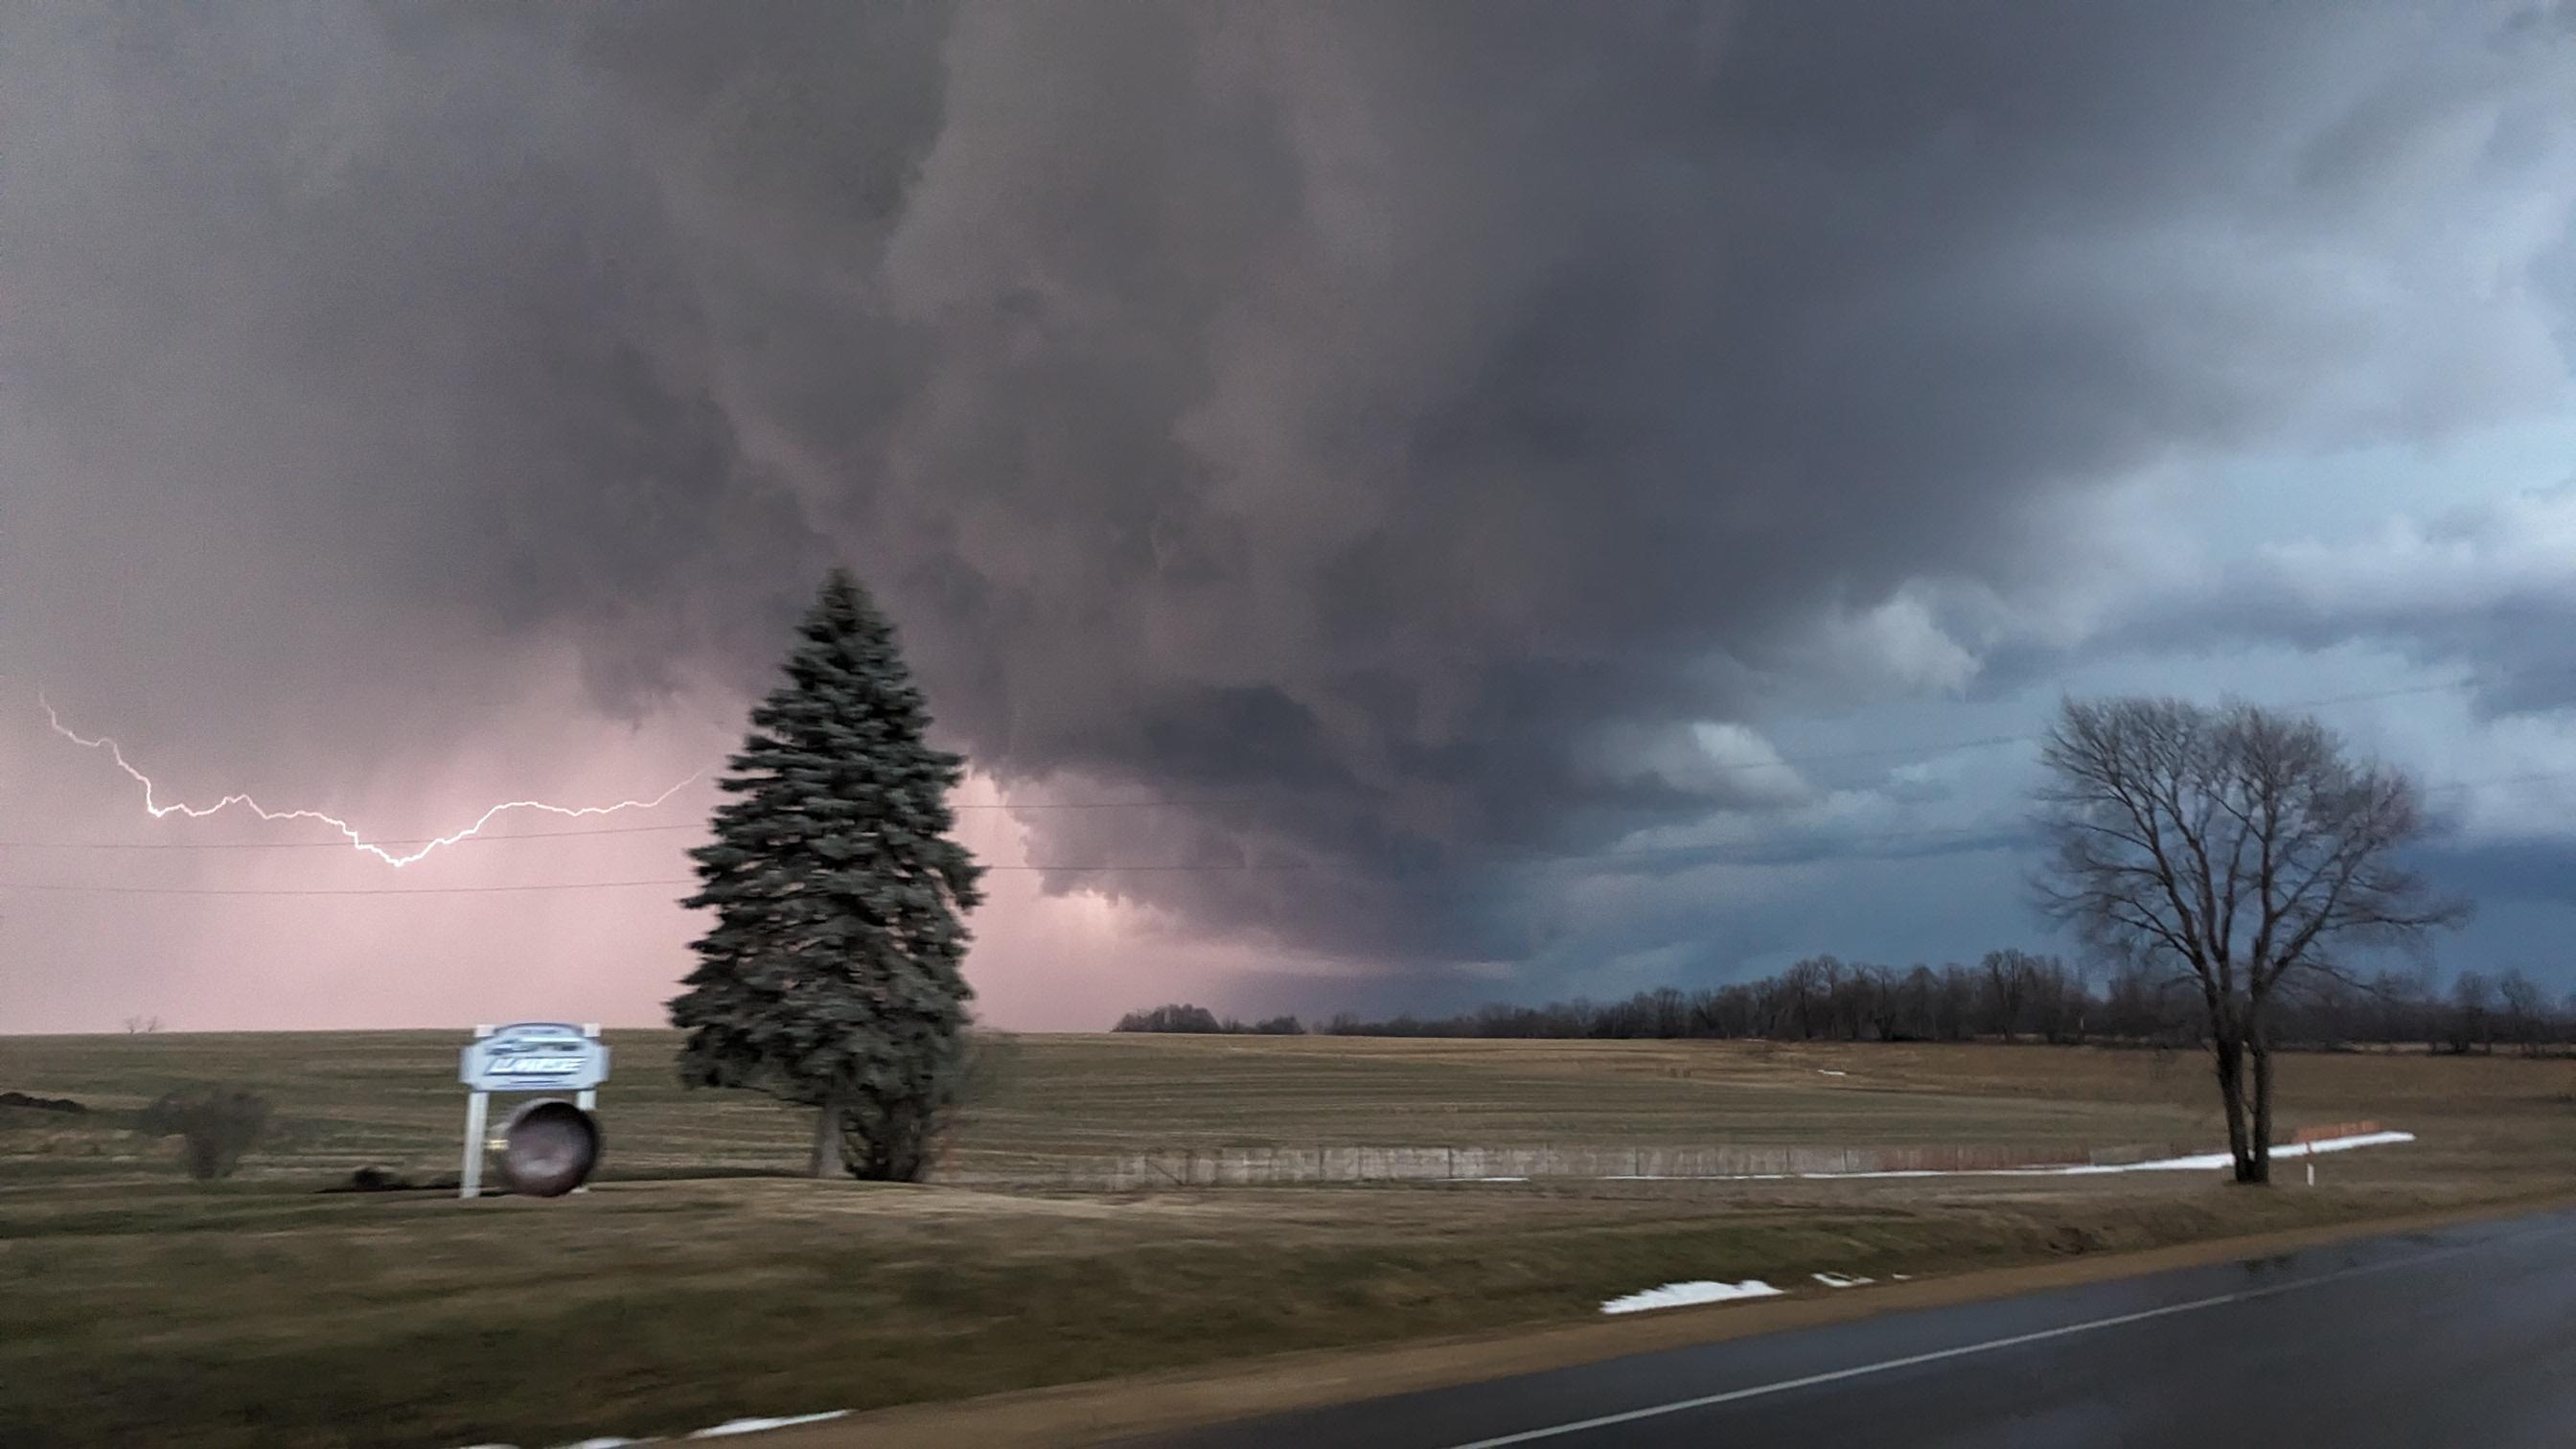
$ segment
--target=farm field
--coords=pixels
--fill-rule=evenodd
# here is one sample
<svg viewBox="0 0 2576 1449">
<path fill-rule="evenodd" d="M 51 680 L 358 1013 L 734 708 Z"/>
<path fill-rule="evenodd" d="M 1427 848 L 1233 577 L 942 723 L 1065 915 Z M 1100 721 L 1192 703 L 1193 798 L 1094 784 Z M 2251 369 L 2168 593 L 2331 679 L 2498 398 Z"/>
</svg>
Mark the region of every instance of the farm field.
<svg viewBox="0 0 2576 1449">
<path fill-rule="evenodd" d="M 1125 1151 L 1236 1146 L 1500 1146 L 1838 1142 L 1852 1145 L 1974 1141 L 2039 1148 L 2193 1136 L 2214 1124 L 2190 1062 L 2169 1063 L 2161 1082 L 2132 1071 L 2134 1091 L 2011 1092 L 1990 1081 L 1954 1080 L 1966 1058 L 1893 1046 L 1858 1054 L 1734 1043 L 1421 1042 L 1356 1038 L 1214 1038 L 1100 1035 L 1005 1039 L 998 1043 L 994 1089 L 961 1136 L 948 1168 L 966 1178 L 1036 1171 Z M 340 1173 L 375 1164 L 417 1176 L 453 1171 L 462 1127 L 456 1032 L 0 1039 L 0 1076 L 12 1089 L 134 1109 L 178 1081 L 248 1084 L 277 1102 L 276 1143 L 244 1167 L 252 1181 Z M 671 1069 L 676 1033 L 610 1032 L 615 1071 L 602 1099 L 612 1177 L 778 1170 L 800 1161 L 807 1123 L 752 1093 L 685 1092 Z M 0 1160 L 32 1176 L 158 1174 L 157 1155 L 121 1137 L 77 1132 L 44 1151 L 0 1149 Z M 2121 1056 L 2119 1066 L 2141 1069 L 2145 1056 Z"/>
<path fill-rule="evenodd" d="M 2082 1048 L 1713 1042 L 1549 1042 L 1065 1035 L 999 1039 L 993 1089 L 962 1130 L 947 1171 L 969 1181 L 1141 1150 L 1238 1146 L 1601 1146 L 1792 1143 L 1848 1145 L 1983 1144 L 2034 1149 L 2223 1140 L 2223 1125 L 2196 1055 Z M 111 1129 L 113 1118 L 184 1082 L 238 1082 L 278 1104 L 269 1143 L 243 1165 L 244 1182 L 312 1181 L 375 1165 L 416 1177 L 455 1172 L 463 1098 L 454 1073 L 461 1032 L 0 1038 L 0 1089 L 77 1099 L 110 1115 L 92 1124 L 19 1113 L 0 1141 L 0 1166 L 13 1184 L 56 1179 L 156 1180 L 170 1175 L 166 1153 Z M 802 1160 L 807 1120 L 754 1094 L 682 1090 L 670 1067 L 678 1036 L 665 1030 L 608 1032 L 616 1063 L 602 1098 L 611 1179 L 779 1171 Z M 2489 1104 L 2522 1091 L 2576 1090 L 2576 1063 L 2354 1054 L 2289 1057 L 2280 1106 L 2284 1123 L 2456 1112 L 2481 1132 Z"/>
<path fill-rule="evenodd" d="M 613 1169 L 596 1192 L 555 1202 L 319 1192 L 361 1166 L 452 1175 L 463 1100 L 453 1072 L 458 1033 L 0 1039 L 0 1089 L 84 1101 L 82 1117 L 0 1107 L 0 1444 L 555 1444 L 598 1434 L 674 1433 L 744 1414 L 881 1407 L 1319 1348 L 1584 1321 L 1609 1297 L 1681 1278 L 1763 1276 L 1787 1286 L 1818 1272 L 1918 1277 L 2484 1201 L 2534 1200 L 2576 1189 L 2576 1065 L 2563 1060 L 2312 1054 L 2284 1059 L 2283 1122 L 2378 1121 L 2420 1134 L 2416 1144 L 2323 1158 L 2317 1188 L 2230 1189 L 2214 1174 L 1860 1181 L 1435 1184 L 1077 1193 L 793 1181 L 806 1123 L 756 1097 L 677 1089 L 668 1033 L 611 1033 L 616 1071 L 601 1097 Z M 1714 1043 L 1420 1042 L 1330 1038 L 1029 1037 L 1006 1040 L 992 1098 L 967 1125 L 949 1166 L 959 1182 L 1110 1153 L 1181 1146 L 1825 1143 L 2083 1145 L 2222 1139 L 2198 1057 L 2097 1049 Z M 123 1131 L 121 1116 L 188 1081 L 242 1082 L 277 1100 L 274 1138 L 231 1181 L 203 1187 L 182 1179 L 168 1147 Z"/>
</svg>

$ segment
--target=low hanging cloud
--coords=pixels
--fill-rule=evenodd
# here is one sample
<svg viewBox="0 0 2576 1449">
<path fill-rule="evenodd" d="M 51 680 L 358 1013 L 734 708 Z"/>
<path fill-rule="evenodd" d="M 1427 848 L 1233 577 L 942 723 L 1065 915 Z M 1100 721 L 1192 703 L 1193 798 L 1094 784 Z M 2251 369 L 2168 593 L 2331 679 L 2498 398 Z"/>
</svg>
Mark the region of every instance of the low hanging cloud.
<svg viewBox="0 0 2576 1449">
<path fill-rule="evenodd" d="M 0 18 L 0 453 L 10 666 L 207 757 L 377 771 L 506 723 L 499 703 L 568 647 L 604 716 L 639 716 L 692 689 L 759 689 L 817 571 L 852 561 L 898 617 L 946 733 L 1016 799 L 1157 807 L 1025 810 L 1038 860 L 1177 868 L 1047 877 L 1156 906 L 1194 927 L 1375 960 L 1511 960 L 1545 945 L 1550 913 L 1513 869 L 1658 827 L 1794 804 L 1744 724 L 1779 698 L 1963 686 L 1977 661 L 1937 627 L 1936 601 L 2043 593 L 2087 557 L 2088 498 L 2145 468 L 2240 450 L 2430 436 L 2564 400 L 2576 120 L 2576 26 L 2566 5 L 1484 4 L 1173 4 L 29 7 Z"/>
<path fill-rule="evenodd" d="M 2576 481 L 2551 489 L 2506 495 L 2464 507 L 2390 519 L 2366 536 L 2335 542 L 2299 538 L 2267 546 L 2241 566 L 2219 572 L 2198 609 L 2173 609 L 2171 615 L 2209 633 L 2230 632 L 2320 648 L 2362 640 L 2379 642 L 2431 665 L 2467 665 L 2478 704 L 2496 714 L 2555 710 L 2576 702 L 2576 667 L 2564 649 L 2564 624 L 2576 611 Z"/>
</svg>

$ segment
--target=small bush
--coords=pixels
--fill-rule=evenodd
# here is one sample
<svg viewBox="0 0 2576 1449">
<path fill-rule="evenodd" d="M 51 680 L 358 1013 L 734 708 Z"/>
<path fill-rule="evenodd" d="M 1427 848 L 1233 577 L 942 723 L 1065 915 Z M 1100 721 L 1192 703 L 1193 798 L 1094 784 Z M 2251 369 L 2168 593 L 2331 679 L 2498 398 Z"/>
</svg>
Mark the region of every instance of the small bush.
<svg viewBox="0 0 2576 1449">
<path fill-rule="evenodd" d="M 241 1158 L 259 1141 L 268 1124 L 272 1105 L 263 1097 L 239 1087 L 183 1088 L 164 1094 L 137 1117 L 137 1130 L 154 1137 L 180 1136 L 182 1164 L 193 1179 L 207 1181 L 229 1176 L 238 1168 Z"/>
<path fill-rule="evenodd" d="M 842 1166 L 860 1180 L 922 1182 L 944 1160 L 960 1128 L 1015 1067 L 1018 1053 L 1011 1044 L 981 1033 L 968 1033 L 913 1083 L 911 1092 L 865 1095 L 845 1105 L 840 1116 Z"/>
</svg>

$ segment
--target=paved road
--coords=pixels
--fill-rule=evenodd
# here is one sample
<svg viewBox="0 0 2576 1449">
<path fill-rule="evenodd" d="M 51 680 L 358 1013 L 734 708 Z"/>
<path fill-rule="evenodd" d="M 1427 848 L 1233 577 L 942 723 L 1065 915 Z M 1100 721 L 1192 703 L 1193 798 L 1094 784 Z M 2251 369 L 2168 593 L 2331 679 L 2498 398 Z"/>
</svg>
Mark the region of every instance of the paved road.
<svg viewBox="0 0 2576 1449">
<path fill-rule="evenodd" d="M 2556 1213 L 2359 1242 L 2267 1258 L 1673 1351 L 1138 1441 L 1162 1449 L 1459 1449 L 1805 1445 L 1894 1449 L 2301 1449 L 2437 1449 L 2448 1445 L 2576 1447 L 2576 1213 Z M 1755 1305 L 1701 1311 L 1760 1312 Z"/>
</svg>

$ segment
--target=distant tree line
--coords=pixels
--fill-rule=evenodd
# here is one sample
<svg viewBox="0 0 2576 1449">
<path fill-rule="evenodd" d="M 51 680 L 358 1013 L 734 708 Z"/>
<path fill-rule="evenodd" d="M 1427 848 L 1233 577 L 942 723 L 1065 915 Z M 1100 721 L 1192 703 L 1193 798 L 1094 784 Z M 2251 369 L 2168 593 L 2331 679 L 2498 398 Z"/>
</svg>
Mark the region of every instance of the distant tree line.
<svg viewBox="0 0 2576 1449">
<path fill-rule="evenodd" d="M 2194 980 L 2132 964 L 2089 971 L 2054 956 L 2009 949 L 1990 952 L 1976 965 L 1891 967 L 1812 956 L 1771 977 L 1693 991 L 1665 988 L 1606 1003 L 1580 999 L 1537 1006 L 1493 1004 L 1446 1018 L 1404 1014 L 1373 1022 L 1345 1012 L 1312 1027 L 1291 1015 L 1246 1024 L 1196 1005 L 1174 1004 L 1126 1014 L 1113 1029 L 1123 1032 L 1528 1039 L 1762 1039 L 1786 1041 L 1950 1042 L 2008 1040 L 2185 1047 L 2200 1042 L 2207 1027 Z M 2514 1051 L 2533 1056 L 2576 1048 L 2576 995 L 2555 1002 L 2526 973 L 2462 971 L 2445 985 L 2429 966 L 2359 978 L 2320 974 L 2277 1003 L 2276 1039 L 2281 1045 L 2312 1048 L 2418 1044 L 2453 1053 Z"/>
<path fill-rule="evenodd" d="M 1296 1035 L 1306 1033 L 1306 1026 L 1294 1015 L 1278 1016 L 1248 1025 L 1236 1018 L 1220 1018 L 1208 1008 L 1186 1004 L 1170 1004 L 1143 1011 L 1131 1012 L 1120 1019 L 1114 1030 L 1121 1032 L 1212 1034 Z"/>
</svg>

